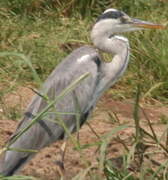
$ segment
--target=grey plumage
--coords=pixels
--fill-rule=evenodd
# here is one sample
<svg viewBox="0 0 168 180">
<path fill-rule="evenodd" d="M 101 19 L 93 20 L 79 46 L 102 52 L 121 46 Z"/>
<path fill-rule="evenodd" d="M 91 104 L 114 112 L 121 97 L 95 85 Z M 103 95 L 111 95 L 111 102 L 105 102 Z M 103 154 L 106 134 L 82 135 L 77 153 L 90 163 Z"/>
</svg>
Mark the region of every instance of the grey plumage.
<svg viewBox="0 0 168 180">
<path fill-rule="evenodd" d="M 102 61 L 97 49 L 90 46 L 84 46 L 75 50 L 59 64 L 44 83 L 40 92 L 42 94 L 46 94 L 50 99 L 54 99 L 57 96 L 72 82 L 85 73 L 89 72 L 90 76 L 85 79 L 70 93 L 58 102 L 55 108 L 57 112 L 68 113 L 76 113 L 77 111 L 76 103 L 78 103 L 80 110 L 80 126 L 85 122 L 93 108 L 94 108 L 97 102 L 106 89 L 110 88 L 123 74 L 127 67 L 129 58 L 129 44 L 127 39 L 121 36 L 114 35 L 117 33 L 141 29 L 147 25 L 151 28 L 156 26 L 155 24 L 137 21 L 131 18 L 123 12 L 113 9 L 109 9 L 104 12 L 93 27 L 91 34 L 91 38 L 95 46 L 100 50 L 113 54 L 113 60 L 109 64 Z M 66 135 L 64 130 L 55 120 L 59 118 L 63 120 L 70 132 L 74 132 L 76 129 L 76 116 L 68 114 L 58 115 L 57 116 L 52 109 L 50 113 L 49 113 L 27 131 L 9 147 L 19 149 L 36 149 L 38 150 L 60 139 L 63 139 Z M 2 154 L 0 158 L 0 174 L 7 175 L 12 175 L 30 159 L 34 156 L 34 153 L 11 151 L 7 151 Z M 27 109 L 24 117 L 18 126 L 16 131 L 8 142 L 10 143 L 13 137 L 22 129 L 27 126 L 32 119 L 46 107 L 47 103 L 42 97 L 35 95 Z"/>
<path fill-rule="evenodd" d="M 85 110 L 90 99 L 92 98 L 97 80 L 98 67 L 94 59 L 100 61 L 98 54 L 94 49 L 88 46 L 85 46 L 78 49 L 73 52 L 63 60 L 51 74 L 46 81 L 43 86 L 40 92 L 47 95 L 51 100 L 61 93 L 61 91 L 80 76 L 87 72 L 92 73 L 89 77 L 82 82 L 80 84 L 74 91 L 66 96 L 57 104 L 56 108 L 58 112 L 67 112 L 71 113 L 76 112 L 74 99 L 73 94 L 75 94 L 78 99 L 82 114 L 83 113 L 88 113 Z M 42 127 L 40 123 L 36 124 L 32 127 L 24 134 L 13 144 L 11 146 L 12 148 L 29 149 L 40 149 L 55 141 L 64 137 L 65 130 L 54 122 L 49 121 L 49 119 L 53 120 L 57 118 L 55 113 L 51 113 L 45 117 L 44 121 L 46 125 L 50 130 L 54 136 L 51 138 L 46 129 Z M 11 151 L 6 152 L 6 153 L 2 163 L 0 162 L 0 171 L 5 175 L 10 175 L 14 173 L 17 169 L 12 164 L 16 165 L 25 162 L 29 159 L 35 154 L 30 153 Z M 28 113 L 29 112 L 34 116 L 43 110 L 47 103 L 41 96 L 35 95 L 32 101 L 26 111 Z M 65 122 L 68 128 L 72 131 L 74 131 L 76 123 L 76 119 L 75 115 L 62 115 L 61 117 Z M 76 63 L 76 57 L 80 58 L 88 53 L 93 54 L 92 61 L 86 62 L 82 62 L 82 70 L 80 63 Z M 26 115 L 19 125 L 15 133 L 16 135 L 19 130 L 24 128 L 31 121 L 33 117 Z M 85 115 L 81 114 L 81 118 Z M 4 170 L 1 170 L 2 166 Z"/>
</svg>

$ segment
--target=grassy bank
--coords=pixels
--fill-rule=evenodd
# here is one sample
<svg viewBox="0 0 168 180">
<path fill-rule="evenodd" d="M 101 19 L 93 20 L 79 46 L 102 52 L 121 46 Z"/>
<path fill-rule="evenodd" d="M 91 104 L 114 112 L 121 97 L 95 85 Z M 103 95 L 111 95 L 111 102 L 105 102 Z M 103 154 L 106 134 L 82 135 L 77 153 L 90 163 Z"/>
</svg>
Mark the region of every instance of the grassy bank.
<svg viewBox="0 0 168 180">
<path fill-rule="evenodd" d="M 137 1 L 133 0 L 124 0 L 120 1 L 114 0 L 102 1 L 94 0 L 80 1 L 74 0 L 70 1 L 28 0 L 1 0 L 0 3 L 0 105 L 3 106 L 4 97 L 7 93 L 11 93 L 15 91 L 17 87 L 30 85 L 38 88 L 41 80 L 42 83 L 60 61 L 74 49 L 85 44 L 91 44 L 90 37 L 90 30 L 95 21 L 97 16 L 104 10 L 111 7 L 120 9 L 134 17 L 166 25 L 168 17 L 168 3 L 163 0 L 155 0 L 151 1 L 141 0 Z M 137 95 L 137 86 L 141 86 L 141 99 L 150 102 L 159 102 L 165 105 L 168 103 L 168 83 L 167 79 L 168 75 L 168 47 L 168 32 L 167 29 L 163 31 L 159 30 L 150 30 L 130 33 L 124 35 L 130 39 L 131 49 L 131 54 L 130 63 L 127 71 L 121 79 L 109 92 L 113 99 L 120 99 L 135 98 Z M 104 171 L 109 179 L 114 176 L 120 179 L 124 179 L 136 180 L 125 168 L 122 173 L 114 171 L 105 159 L 105 149 L 108 143 L 108 139 L 101 139 L 100 164 L 103 168 L 103 163 L 106 164 Z M 16 109 L 14 113 L 19 115 L 12 116 L 14 120 L 20 119 L 21 109 Z M 130 151 L 127 157 L 127 164 L 131 155 Z M 135 120 L 138 120 L 136 114 L 136 105 L 135 108 Z M 10 118 L 10 109 L 6 115 Z M 141 179 L 145 178 L 142 171 Z M 105 58 L 109 59 L 111 58 L 108 54 Z M 154 136 L 154 142 L 159 144 Z M 156 180 L 162 176 L 156 176 Z M 162 164 L 160 169 L 163 169 Z M 167 175 L 164 176 L 166 180 Z M 34 69 L 36 73 L 33 73 Z"/>
<path fill-rule="evenodd" d="M 102 7 L 99 1 L 94 2 L 88 11 L 88 15 L 80 10 L 80 8 L 84 8 L 85 4 L 75 4 L 75 1 L 70 3 L 69 5 L 64 3 L 58 5 L 55 0 L 51 5 L 48 1 L 26 1 L 12 0 L 13 3 L 1 2 L 4 7 L 0 9 L 0 17 L 1 29 L 0 36 L 1 40 L 0 47 L 0 52 L 17 52 L 22 53 L 30 58 L 34 68 L 42 80 L 44 80 L 52 70 L 65 56 L 71 52 L 73 48 L 76 48 L 83 44 L 90 44 L 90 30 L 95 21 L 95 17 L 102 12 L 102 8 L 113 7 L 120 9 L 135 17 L 159 23 L 167 23 L 167 14 L 168 6 L 166 2 L 162 1 L 127 1 L 125 0 L 121 2 L 115 1 L 112 3 L 104 3 Z M 148 30 L 146 31 L 136 32 L 126 35 L 130 40 L 132 54 L 129 67 L 127 72 L 118 85 L 120 85 L 122 90 L 119 93 L 124 97 L 128 98 L 132 97 L 135 91 L 136 84 L 140 82 L 143 86 L 142 90 L 145 97 L 154 98 L 160 101 L 167 103 L 168 89 L 167 79 L 168 73 L 167 67 L 168 51 L 166 47 L 168 43 L 168 38 L 167 31 L 162 31 Z M 0 66 L 1 64 L 1 83 L 5 83 L 6 86 L 12 81 L 19 83 L 29 82 L 34 84 L 33 78 L 29 68 L 23 61 L 17 57 L 13 57 L 1 57 Z M 130 90 L 125 93 L 125 88 Z M 73 7 L 71 12 L 69 7 Z M 18 7 L 18 2 L 20 2 L 20 6 Z M 68 13 L 64 13 L 66 9 Z M 2 88 L 1 94 L 4 90 Z M 85 5 L 88 6 L 89 2 Z M 76 10 L 74 7 L 76 5 Z"/>
</svg>

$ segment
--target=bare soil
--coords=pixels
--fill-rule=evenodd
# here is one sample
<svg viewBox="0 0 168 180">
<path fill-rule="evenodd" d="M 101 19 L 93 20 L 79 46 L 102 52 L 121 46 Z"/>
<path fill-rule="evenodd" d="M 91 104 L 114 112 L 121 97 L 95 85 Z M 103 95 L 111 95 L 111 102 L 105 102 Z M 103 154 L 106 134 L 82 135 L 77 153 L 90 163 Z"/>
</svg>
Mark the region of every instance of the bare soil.
<svg viewBox="0 0 168 180">
<path fill-rule="evenodd" d="M 129 138 L 133 136 L 134 131 L 133 108 L 134 107 L 133 100 L 118 101 L 114 101 L 109 95 L 105 95 L 100 101 L 94 111 L 89 123 L 96 132 L 96 134 L 100 137 L 110 132 L 114 128 L 120 124 L 127 124 L 132 125 L 132 128 L 128 128 L 121 131 L 117 134 L 122 140 L 129 141 Z M 21 170 L 20 174 L 33 176 L 43 180 L 52 180 L 59 179 L 60 175 L 57 164 L 55 164 L 62 141 L 59 141 L 46 148 L 42 150 L 25 166 L 23 170 Z M 33 92 L 28 88 L 23 87 L 19 87 L 14 93 L 8 94 L 5 96 L 3 101 L 5 105 L 5 108 L 1 104 L 0 109 L 0 149 L 4 145 L 7 140 L 14 131 L 17 126 L 18 122 L 16 121 L 10 120 L 4 117 L 4 113 L 5 109 L 10 109 L 14 107 L 20 107 L 24 111 L 28 103 L 33 96 Z M 79 151 L 75 150 L 74 146 L 70 140 L 68 140 L 68 144 L 65 156 L 64 164 L 65 170 L 63 173 L 67 180 L 71 178 L 87 167 L 88 163 L 91 164 L 96 164 L 98 155 L 97 146 L 92 146 L 83 150 L 81 153 Z M 153 127 L 159 138 L 166 128 L 164 124 L 161 121 L 162 118 L 167 116 L 168 108 L 156 104 L 154 105 L 145 105 L 143 108 L 147 117 L 151 120 Z M 98 142 L 98 138 L 92 131 L 86 123 L 80 130 L 79 137 L 81 145 L 93 143 Z M 113 158 L 123 154 L 123 145 L 115 140 L 115 138 L 111 140 L 108 148 L 109 154 L 109 158 Z M 147 121 L 145 116 L 141 110 L 140 117 L 142 126 L 146 128 L 150 132 L 149 128 L 147 126 Z M 162 155 L 158 154 L 155 159 L 159 162 L 161 162 L 166 158 Z M 72 136 L 76 137 L 77 133 Z"/>
</svg>

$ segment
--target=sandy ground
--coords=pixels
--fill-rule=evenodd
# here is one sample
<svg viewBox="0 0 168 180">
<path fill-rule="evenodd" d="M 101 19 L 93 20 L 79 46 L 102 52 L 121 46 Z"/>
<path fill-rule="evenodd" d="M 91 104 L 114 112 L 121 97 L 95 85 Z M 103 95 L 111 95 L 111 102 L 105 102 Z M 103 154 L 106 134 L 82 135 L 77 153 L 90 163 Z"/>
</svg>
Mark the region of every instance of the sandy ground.
<svg viewBox="0 0 168 180">
<path fill-rule="evenodd" d="M 120 124 L 125 124 L 134 125 L 133 114 L 132 116 L 133 109 L 133 105 L 132 100 L 119 101 L 114 101 L 109 95 L 105 95 L 101 100 L 98 105 L 95 109 L 89 123 L 94 129 L 100 138 L 101 137 L 110 132 L 114 128 Z M 53 180 L 60 179 L 60 173 L 58 173 L 58 166 L 54 163 L 58 154 L 62 141 L 55 143 L 48 147 L 40 151 L 24 168 L 20 173 L 24 175 L 30 175 L 38 178 L 42 180 Z M 88 164 L 96 164 L 99 154 L 97 151 L 97 146 L 93 146 L 83 150 L 82 152 L 75 150 L 74 146 L 70 140 L 68 140 L 68 144 L 64 162 L 65 169 L 64 174 L 66 180 L 70 179 L 77 174 L 88 167 Z M 166 117 L 167 115 L 168 109 L 167 107 L 152 105 L 154 106 L 145 105 L 144 110 L 147 116 L 151 121 L 154 129 L 158 136 L 161 136 L 163 132 L 166 128 L 161 122 L 161 118 Z M 6 105 L 5 109 L 17 106 L 24 110 L 33 95 L 33 93 L 29 88 L 21 87 L 16 90 L 16 92 L 11 94 L 7 94 L 4 101 Z M 4 145 L 7 140 L 14 131 L 17 126 L 18 122 L 4 118 L 4 110 L 3 106 L 0 106 L 0 149 Z M 98 142 L 98 138 L 91 130 L 88 125 L 85 124 L 80 130 L 79 137 L 81 145 L 91 143 Z M 109 158 L 113 158 L 118 156 L 122 154 L 124 149 L 122 144 L 117 141 L 114 137 L 109 144 L 108 150 L 108 154 Z M 129 138 L 134 134 L 134 128 L 128 128 L 121 131 L 117 134 L 122 140 L 129 142 Z M 141 124 L 150 132 L 149 128 L 147 126 L 147 121 L 143 113 L 144 112 L 140 112 Z M 158 154 L 156 160 L 161 162 L 166 158 L 162 155 Z M 78 134 L 74 134 L 73 137 L 76 138 Z M 115 123 L 113 120 L 116 119 Z"/>
</svg>

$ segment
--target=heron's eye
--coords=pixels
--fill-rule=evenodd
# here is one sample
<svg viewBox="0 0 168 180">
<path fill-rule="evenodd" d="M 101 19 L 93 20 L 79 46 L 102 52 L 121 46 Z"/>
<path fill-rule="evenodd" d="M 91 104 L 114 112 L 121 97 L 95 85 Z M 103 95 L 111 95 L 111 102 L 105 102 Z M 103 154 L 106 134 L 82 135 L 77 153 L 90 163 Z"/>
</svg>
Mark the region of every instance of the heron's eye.
<svg viewBox="0 0 168 180">
<path fill-rule="evenodd" d="M 130 18 L 126 16 L 122 16 L 121 18 L 120 16 L 120 20 L 122 24 L 126 24 L 130 22 Z"/>
</svg>

